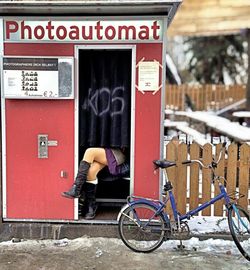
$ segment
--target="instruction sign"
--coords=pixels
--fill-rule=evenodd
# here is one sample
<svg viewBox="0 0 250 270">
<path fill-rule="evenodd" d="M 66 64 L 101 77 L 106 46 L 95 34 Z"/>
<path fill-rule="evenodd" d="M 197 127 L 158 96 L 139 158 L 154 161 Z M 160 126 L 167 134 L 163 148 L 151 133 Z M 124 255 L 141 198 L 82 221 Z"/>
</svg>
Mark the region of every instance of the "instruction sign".
<svg viewBox="0 0 250 270">
<path fill-rule="evenodd" d="M 159 89 L 159 63 L 154 61 L 140 61 L 138 65 L 138 89 L 141 91 L 154 91 L 158 89 Z"/>
<path fill-rule="evenodd" d="M 53 98 L 73 98 L 72 79 L 72 65 L 73 67 L 72 59 L 48 58 L 21 58 L 7 57 L 3 59 L 3 69 L 4 91 L 4 96 L 7 98 L 46 98 L 44 99 Z"/>
</svg>

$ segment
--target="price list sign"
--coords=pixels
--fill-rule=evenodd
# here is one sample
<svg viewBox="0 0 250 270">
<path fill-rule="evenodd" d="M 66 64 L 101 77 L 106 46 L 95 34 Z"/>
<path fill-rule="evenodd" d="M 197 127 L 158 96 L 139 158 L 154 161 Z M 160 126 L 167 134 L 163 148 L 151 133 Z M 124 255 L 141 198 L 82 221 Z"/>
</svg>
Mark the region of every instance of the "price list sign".
<svg viewBox="0 0 250 270">
<path fill-rule="evenodd" d="M 5 97 L 14 98 L 55 98 L 59 97 L 59 83 L 58 62 L 58 58 L 16 58 L 8 57 L 3 59 L 3 63 L 4 93 Z"/>
</svg>

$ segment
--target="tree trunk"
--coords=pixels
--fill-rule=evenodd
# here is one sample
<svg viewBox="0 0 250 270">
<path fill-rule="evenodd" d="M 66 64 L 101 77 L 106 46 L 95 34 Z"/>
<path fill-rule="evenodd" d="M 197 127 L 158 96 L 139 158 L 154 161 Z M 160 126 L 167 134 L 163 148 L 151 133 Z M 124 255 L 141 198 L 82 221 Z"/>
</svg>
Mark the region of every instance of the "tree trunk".
<svg viewBox="0 0 250 270">
<path fill-rule="evenodd" d="M 248 45 L 248 78 L 246 92 L 246 110 L 250 111 L 250 29 L 248 29 L 246 34 Z"/>
</svg>

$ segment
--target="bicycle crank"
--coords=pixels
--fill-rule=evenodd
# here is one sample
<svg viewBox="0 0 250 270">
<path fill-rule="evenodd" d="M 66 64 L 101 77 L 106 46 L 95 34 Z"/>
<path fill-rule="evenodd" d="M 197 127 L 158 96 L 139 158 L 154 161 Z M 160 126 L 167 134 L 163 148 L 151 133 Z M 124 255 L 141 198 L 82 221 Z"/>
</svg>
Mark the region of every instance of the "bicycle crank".
<svg viewBox="0 0 250 270">
<path fill-rule="evenodd" d="M 178 224 L 175 223 L 170 225 L 173 225 L 171 226 L 172 230 L 172 238 L 178 240 L 186 240 L 190 238 L 190 229 L 187 223 L 188 222 L 181 222 L 179 227 L 178 229 Z"/>
</svg>

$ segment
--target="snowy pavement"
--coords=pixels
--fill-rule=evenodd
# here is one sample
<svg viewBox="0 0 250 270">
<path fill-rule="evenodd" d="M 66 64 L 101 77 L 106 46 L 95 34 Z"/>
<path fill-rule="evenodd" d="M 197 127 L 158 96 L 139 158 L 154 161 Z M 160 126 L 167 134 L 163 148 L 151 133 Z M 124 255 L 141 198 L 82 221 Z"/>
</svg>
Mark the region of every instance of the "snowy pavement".
<svg viewBox="0 0 250 270">
<path fill-rule="evenodd" d="M 9 241 L 0 243 L 0 270 L 7 270 L 13 269 L 18 270 L 40 269 L 41 270 L 63 269 L 114 270 L 130 269 L 135 270 L 169 269 L 173 270 L 188 269 L 201 269 L 250 270 L 250 262 L 243 258 L 237 249 L 233 241 L 220 239 L 211 239 L 200 241 L 197 236 L 183 242 L 185 248 L 182 250 L 178 249 L 179 241 L 175 240 L 171 240 L 164 242 L 162 246 L 154 252 L 146 254 L 136 253 L 127 248 L 120 239 L 112 238 L 92 238 L 84 236 L 73 240 L 66 239 L 54 240 L 27 240 L 21 239 L 21 242 Z M 196 217 L 190 221 L 190 227 L 195 235 L 228 232 L 227 220 L 224 218 Z"/>
<path fill-rule="evenodd" d="M 245 260 L 238 252 L 232 241 L 213 240 L 199 241 L 197 237 L 183 242 L 186 248 L 182 251 L 177 249 L 178 241 L 166 241 L 160 248 L 153 252 L 148 254 L 136 253 L 130 250 L 122 243 L 120 239 L 110 238 L 89 238 L 84 236 L 73 240 L 64 239 L 58 240 L 33 240 L 23 241 L 18 243 L 6 242 L 0 244 L 0 270 L 14 269 L 21 270 L 52 269 L 60 270 L 64 269 L 113 270 L 131 269 L 134 270 L 168 269 L 175 270 L 186 269 L 203 270 L 207 269 L 244 270 L 250 269 L 249 261 Z"/>
</svg>

